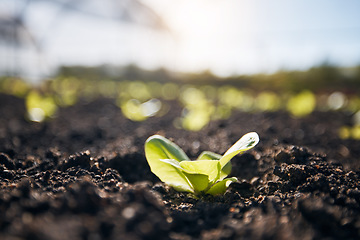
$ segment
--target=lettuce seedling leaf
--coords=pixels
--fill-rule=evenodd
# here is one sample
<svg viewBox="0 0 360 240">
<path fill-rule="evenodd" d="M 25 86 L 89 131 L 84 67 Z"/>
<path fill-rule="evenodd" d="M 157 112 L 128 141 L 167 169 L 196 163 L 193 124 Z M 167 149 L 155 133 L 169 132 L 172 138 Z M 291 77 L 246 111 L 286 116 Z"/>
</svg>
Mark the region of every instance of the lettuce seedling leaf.
<svg viewBox="0 0 360 240">
<path fill-rule="evenodd" d="M 222 155 L 209 151 L 203 151 L 199 156 L 197 159 L 198 160 L 220 160 L 222 156 Z"/>
<path fill-rule="evenodd" d="M 197 160 L 220 160 L 222 156 L 222 155 L 209 151 L 203 151 L 199 156 Z M 230 160 L 221 170 L 219 179 L 222 180 L 226 177 L 231 173 L 232 167 Z"/>
<path fill-rule="evenodd" d="M 227 178 L 217 182 L 206 192 L 207 194 L 216 195 L 224 194 L 229 185 L 233 182 L 237 181 L 237 178 L 235 177 L 230 177 L 232 178 Z"/>
<path fill-rule="evenodd" d="M 191 183 L 195 193 L 199 193 L 207 189 L 210 184 L 209 182 L 209 178 L 207 175 L 198 173 L 190 173 L 184 172 L 185 175 Z"/>
<path fill-rule="evenodd" d="M 254 147 L 259 141 L 259 137 L 257 133 L 255 132 L 251 132 L 246 134 L 237 141 L 232 147 L 227 150 L 220 160 L 220 165 L 221 163 L 222 168 L 236 155 L 240 153 L 244 152 Z"/>
<path fill-rule="evenodd" d="M 178 162 L 189 159 L 183 150 L 169 140 L 163 137 L 158 135 L 154 135 L 147 139 L 145 146 L 145 152 L 146 158 L 152 172 L 162 181 L 173 187 L 179 191 L 193 192 L 193 187 L 189 182 L 187 178 L 181 170 L 168 163 L 160 160 L 168 159 L 166 160 L 172 159 L 173 163 Z"/>
<path fill-rule="evenodd" d="M 183 171 L 184 169 L 180 166 L 180 162 L 176 160 L 172 159 L 160 159 L 161 162 L 167 163 L 178 169 L 179 169 Z"/>
<path fill-rule="evenodd" d="M 186 176 L 195 192 L 200 192 L 206 189 L 210 185 L 209 180 L 209 176 L 205 174 L 200 173 L 196 167 L 192 167 L 191 164 L 193 161 L 185 161 L 179 162 L 173 159 L 163 159 L 159 161 L 161 161 L 169 164 L 181 171 Z M 181 163 L 185 163 L 183 162 L 189 162 L 190 164 L 184 164 L 184 169 Z M 219 167 L 218 165 L 218 169 L 220 169 L 220 166 L 218 161 L 217 160 Z"/>
<path fill-rule="evenodd" d="M 190 160 L 183 150 L 178 146 L 174 143 L 162 136 L 158 135 L 154 135 L 150 137 L 146 141 L 145 145 L 145 149 L 148 147 L 153 148 L 157 148 L 156 154 L 162 156 L 161 160 L 162 159 L 174 159 L 178 161 L 189 160 Z"/>
<path fill-rule="evenodd" d="M 230 174 L 232 169 L 232 165 L 230 161 L 229 162 L 225 164 L 225 166 L 221 168 L 219 180 L 223 180 L 225 178 Z M 221 167 L 221 164 L 220 165 Z"/>
<path fill-rule="evenodd" d="M 180 165 L 186 172 L 191 173 L 196 173 L 203 174 L 207 176 L 208 176 L 208 182 L 213 183 L 219 179 L 220 169 L 221 169 L 220 162 L 217 160 L 203 160 L 201 161 L 183 161 L 179 163 Z"/>
</svg>

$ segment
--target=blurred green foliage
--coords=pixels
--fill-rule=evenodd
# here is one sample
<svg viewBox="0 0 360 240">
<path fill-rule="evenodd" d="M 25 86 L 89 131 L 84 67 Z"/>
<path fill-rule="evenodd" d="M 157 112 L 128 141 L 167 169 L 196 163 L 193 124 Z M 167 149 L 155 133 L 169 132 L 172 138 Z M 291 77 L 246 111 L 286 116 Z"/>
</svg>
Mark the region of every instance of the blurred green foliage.
<svg viewBox="0 0 360 240">
<path fill-rule="evenodd" d="M 275 73 L 267 74 L 239 75 L 221 78 L 212 74 L 209 70 L 199 73 L 176 73 L 167 71 L 161 68 L 153 71 L 145 70 L 140 68 L 135 65 L 131 65 L 124 67 L 118 67 L 109 65 L 105 65 L 94 67 L 72 66 L 59 68 L 58 77 L 62 78 L 73 77 L 90 81 L 104 79 L 119 81 L 126 81 L 142 80 L 147 82 L 170 83 L 201 85 L 201 86 L 208 85 L 218 87 L 228 85 L 236 87 L 240 89 L 252 89 L 256 91 L 288 92 L 299 92 L 306 89 L 316 93 L 323 92 L 340 91 L 354 93 L 359 93 L 360 87 L 360 66 L 350 67 L 338 67 L 326 62 L 307 70 L 301 71 L 295 71 L 281 70 Z"/>
<path fill-rule="evenodd" d="M 301 92 L 300 93 L 290 97 L 289 98 L 287 102 L 287 110 L 293 115 L 297 117 L 300 117 L 305 116 L 313 112 L 316 106 L 316 98 L 315 94 L 310 91 L 306 90 L 305 90 Z"/>
<path fill-rule="evenodd" d="M 57 106 L 52 96 L 47 94 L 41 94 L 36 91 L 36 90 L 32 90 L 26 95 L 25 99 L 26 107 L 28 111 L 28 117 L 31 121 L 40 122 L 47 118 L 53 117 L 57 110 Z"/>
<path fill-rule="evenodd" d="M 33 121 L 42 121 L 55 116 L 58 108 L 71 106 L 79 101 L 91 101 L 100 97 L 112 98 L 127 118 L 134 121 L 143 121 L 151 117 L 162 116 L 169 111 L 168 101 L 177 101 L 184 111 L 174 120 L 174 126 L 197 132 L 213 120 L 229 118 L 233 111 L 258 112 L 287 111 L 294 117 L 303 117 L 316 110 L 321 111 L 348 111 L 354 115 L 354 124 L 339 130 L 339 135 L 343 138 L 349 138 L 360 139 L 358 127 L 360 123 L 360 67 L 348 68 L 338 68 L 328 65 L 324 65 L 304 71 L 282 71 L 267 75 L 261 74 L 249 76 L 239 76 L 224 78 L 217 77 L 208 72 L 201 74 L 189 74 L 185 75 L 171 74 L 162 69 L 157 71 L 150 72 L 142 71 L 134 66 L 122 70 L 123 74 L 103 67 L 87 69 L 82 67 L 64 68 L 59 72 L 59 76 L 51 80 L 44 81 L 39 86 L 31 86 L 20 79 L 0 77 L 0 92 L 17 96 L 25 99 L 29 119 Z M 359 116 L 357 121 L 355 116 Z"/>
</svg>

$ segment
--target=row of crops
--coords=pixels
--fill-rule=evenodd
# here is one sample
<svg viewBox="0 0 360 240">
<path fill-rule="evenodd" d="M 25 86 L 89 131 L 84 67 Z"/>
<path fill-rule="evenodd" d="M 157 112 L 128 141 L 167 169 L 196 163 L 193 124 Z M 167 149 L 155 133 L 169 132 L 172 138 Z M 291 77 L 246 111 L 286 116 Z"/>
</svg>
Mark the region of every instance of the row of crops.
<svg viewBox="0 0 360 240">
<path fill-rule="evenodd" d="M 31 121 L 40 122 L 54 117 L 58 108 L 71 106 L 80 101 L 91 101 L 99 97 L 112 98 L 126 117 L 134 121 L 143 121 L 151 117 L 162 116 L 169 111 L 168 101 L 178 101 L 183 109 L 181 114 L 174 122 L 175 126 L 181 128 L 192 131 L 197 131 L 203 128 L 212 120 L 223 119 L 230 117 L 233 111 L 257 112 L 268 111 L 287 111 L 295 117 L 303 117 L 316 110 L 323 111 L 346 111 L 353 116 L 353 125 L 343 127 L 340 131 L 340 137 L 360 139 L 360 98 L 355 95 L 350 96 L 341 92 L 321 93 L 316 94 L 308 90 L 303 90 L 299 92 L 286 92 L 280 93 L 269 91 L 255 91 L 251 89 L 243 89 L 227 85 L 222 86 L 181 84 L 169 82 L 164 84 L 153 81 L 149 82 L 143 81 L 119 81 L 109 80 L 95 81 L 83 80 L 70 77 L 66 78 L 59 78 L 47 81 L 38 86 L 34 87 L 19 79 L 13 78 L 6 78 L 0 79 L 0 92 L 17 96 L 25 99 L 27 111 L 27 119 Z"/>
</svg>

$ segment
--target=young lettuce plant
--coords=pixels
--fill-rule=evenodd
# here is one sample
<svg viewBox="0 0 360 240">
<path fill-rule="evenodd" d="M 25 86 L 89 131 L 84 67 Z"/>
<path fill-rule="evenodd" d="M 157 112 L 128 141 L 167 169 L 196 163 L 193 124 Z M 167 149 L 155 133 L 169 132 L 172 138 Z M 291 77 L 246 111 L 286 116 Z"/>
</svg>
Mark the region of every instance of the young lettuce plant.
<svg viewBox="0 0 360 240">
<path fill-rule="evenodd" d="M 231 173 L 231 164 L 230 160 L 236 155 L 244 152 L 254 147 L 259 141 L 258 133 L 252 132 L 246 134 L 241 138 L 230 148 L 226 151 L 224 155 L 220 155 L 209 151 L 205 151 L 201 153 L 197 160 L 191 161 L 182 149 L 174 143 L 167 139 L 158 135 L 154 135 L 148 138 L 145 143 L 145 155 L 152 172 L 161 180 L 178 191 L 194 193 L 196 195 L 203 195 L 208 194 L 215 195 L 224 194 L 227 188 L 232 182 L 237 181 L 237 177 L 225 178 Z"/>
</svg>

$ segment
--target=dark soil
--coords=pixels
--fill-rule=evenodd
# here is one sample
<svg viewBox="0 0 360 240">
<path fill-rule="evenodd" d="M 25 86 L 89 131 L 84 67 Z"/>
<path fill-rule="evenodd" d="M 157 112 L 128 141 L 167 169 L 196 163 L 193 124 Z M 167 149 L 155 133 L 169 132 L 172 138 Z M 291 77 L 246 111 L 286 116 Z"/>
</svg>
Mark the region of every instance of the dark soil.
<svg viewBox="0 0 360 240">
<path fill-rule="evenodd" d="M 351 115 L 341 112 L 316 112 L 304 118 L 296 119 L 284 112 L 266 113 L 254 113 L 236 112 L 229 119 L 211 122 L 209 126 L 198 132 L 188 132 L 174 127 L 173 120 L 181 114 L 181 107 L 175 102 L 169 102 L 172 110 L 165 116 L 152 118 L 140 123 L 127 120 L 111 99 L 99 99 L 93 102 L 83 102 L 71 107 L 60 110 L 54 119 L 41 123 L 33 123 L 25 120 L 24 100 L 0 94 L 0 239 L 213 239 L 360 239 L 360 142 L 353 140 L 343 140 L 338 137 L 339 126 L 351 124 Z M 171 139 L 181 147 L 191 157 L 195 157 L 204 149 L 223 154 L 241 135 L 254 130 L 260 134 L 260 142 L 254 149 L 233 159 L 233 170 L 231 176 L 235 176 L 240 180 L 232 184 L 224 196 L 208 196 L 203 199 L 195 199 L 190 195 L 177 192 L 161 183 L 150 171 L 144 155 L 143 144 L 148 137 L 156 133 Z"/>
</svg>

